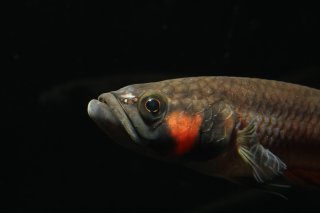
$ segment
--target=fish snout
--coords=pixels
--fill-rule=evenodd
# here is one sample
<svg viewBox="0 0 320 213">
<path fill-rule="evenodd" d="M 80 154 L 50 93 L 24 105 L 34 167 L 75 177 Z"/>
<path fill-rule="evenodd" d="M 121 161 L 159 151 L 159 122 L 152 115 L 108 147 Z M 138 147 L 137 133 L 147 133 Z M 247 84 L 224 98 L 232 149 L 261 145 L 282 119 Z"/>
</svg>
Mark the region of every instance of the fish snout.
<svg viewBox="0 0 320 213">
<path fill-rule="evenodd" d="M 104 93 L 100 95 L 99 95 L 97 99 L 98 101 L 103 103 L 107 104 L 108 100 L 107 102 L 108 98 L 110 101 L 110 97 L 113 96 L 111 93 Z"/>
<path fill-rule="evenodd" d="M 114 94 L 110 92 L 111 93 L 104 93 L 99 96 L 97 100 L 91 100 L 88 105 L 88 113 L 91 118 L 110 136 L 114 136 L 115 133 L 120 131 L 124 129 L 133 141 L 138 142 L 141 140 L 140 139 L 134 128 L 122 107 L 117 98 Z"/>
<path fill-rule="evenodd" d="M 102 101 L 93 99 L 89 102 L 88 107 L 88 113 L 91 119 L 101 128 L 108 133 L 113 131 L 118 128 L 121 125 L 118 118 L 115 116 L 110 108 L 107 103 Z"/>
</svg>

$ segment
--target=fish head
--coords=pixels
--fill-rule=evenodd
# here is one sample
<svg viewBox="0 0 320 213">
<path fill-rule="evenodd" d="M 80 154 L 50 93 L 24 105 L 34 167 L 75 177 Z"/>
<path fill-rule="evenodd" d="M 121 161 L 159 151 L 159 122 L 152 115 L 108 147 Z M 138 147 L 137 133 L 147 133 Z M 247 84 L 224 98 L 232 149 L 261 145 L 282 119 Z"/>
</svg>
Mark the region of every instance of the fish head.
<svg viewBox="0 0 320 213">
<path fill-rule="evenodd" d="M 203 93 L 198 81 L 194 81 L 192 78 L 185 80 L 192 82 L 186 82 L 182 79 L 142 84 L 138 84 L 127 86 L 116 91 L 101 94 L 97 100 L 90 101 L 88 108 L 89 115 L 106 133 L 116 141 L 127 147 L 135 149 L 137 148 L 150 151 L 163 156 L 206 156 L 220 153 L 229 142 L 234 124 L 232 117 L 229 108 L 223 105 L 220 98 L 209 98 Z"/>
</svg>

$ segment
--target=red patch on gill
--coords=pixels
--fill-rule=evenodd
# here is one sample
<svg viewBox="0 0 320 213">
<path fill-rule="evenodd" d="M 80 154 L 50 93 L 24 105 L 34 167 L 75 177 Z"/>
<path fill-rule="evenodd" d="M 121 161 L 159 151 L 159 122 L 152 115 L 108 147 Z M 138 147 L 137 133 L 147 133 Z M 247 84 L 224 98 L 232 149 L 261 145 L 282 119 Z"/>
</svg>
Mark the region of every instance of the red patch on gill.
<svg viewBox="0 0 320 213">
<path fill-rule="evenodd" d="M 174 154 L 179 155 L 185 154 L 186 153 L 191 150 L 199 134 L 199 130 L 202 122 L 202 117 L 199 113 L 193 116 L 183 112 L 174 112 L 169 115 L 168 116 L 166 120 L 170 133 L 171 137 L 175 140 L 176 144 L 175 147 Z"/>
</svg>

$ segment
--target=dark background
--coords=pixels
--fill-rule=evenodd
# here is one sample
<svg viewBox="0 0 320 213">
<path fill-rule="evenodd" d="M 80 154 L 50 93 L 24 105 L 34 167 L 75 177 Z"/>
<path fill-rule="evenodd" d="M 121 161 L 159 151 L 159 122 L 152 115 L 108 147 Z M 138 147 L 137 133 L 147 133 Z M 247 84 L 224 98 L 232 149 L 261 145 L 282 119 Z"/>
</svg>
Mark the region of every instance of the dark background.
<svg viewBox="0 0 320 213">
<path fill-rule="evenodd" d="M 253 212 L 288 211 L 301 212 L 310 211 L 314 208 L 318 211 L 319 193 L 294 188 L 283 192 L 288 200 L 266 191 L 238 185 L 222 180 L 205 176 L 181 167 L 145 158 L 122 148 L 105 136 L 86 115 L 87 102 L 101 93 L 134 83 L 146 82 L 178 77 L 209 75 L 244 76 L 281 80 L 320 88 L 319 59 L 319 12 L 317 6 L 303 2 L 286 4 L 266 2 L 262 4 L 239 1 L 212 1 L 208 3 L 197 1 L 154 0 L 142 1 L 104 1 L 100 3 L 89 1 L 28 0 L 23 2 L 11 0 L 4 20 L 6 24 L 3 33 L 5 37 L 5 62 L 6 68 L 2 70 L 1 82 L 3 135 L 1 152 L 2 159 L 1 185 L 8 190 L 2 190 L 8 199 L 2 206 L 9 207 L 9 212 L 171 212 L 207 212 L 240 211 Z"/>
</svg>

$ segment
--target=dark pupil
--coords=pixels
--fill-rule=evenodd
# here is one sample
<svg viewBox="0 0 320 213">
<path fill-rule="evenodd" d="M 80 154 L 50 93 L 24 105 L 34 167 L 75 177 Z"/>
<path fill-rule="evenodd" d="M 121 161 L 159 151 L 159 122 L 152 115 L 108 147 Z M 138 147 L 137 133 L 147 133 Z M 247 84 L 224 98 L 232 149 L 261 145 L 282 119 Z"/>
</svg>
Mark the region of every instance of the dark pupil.
<svg viewBox="0 0 320 213">
<path fill-rule="evenodd" d="M 147 110 L 153 113 L 155 113 L 159 111 L 160 105 L 159 101 L 155 99 L 151 98 L 149 99 L 148 99 L 145 105 Z"/>
</svg>

